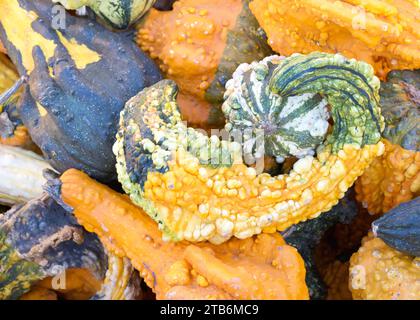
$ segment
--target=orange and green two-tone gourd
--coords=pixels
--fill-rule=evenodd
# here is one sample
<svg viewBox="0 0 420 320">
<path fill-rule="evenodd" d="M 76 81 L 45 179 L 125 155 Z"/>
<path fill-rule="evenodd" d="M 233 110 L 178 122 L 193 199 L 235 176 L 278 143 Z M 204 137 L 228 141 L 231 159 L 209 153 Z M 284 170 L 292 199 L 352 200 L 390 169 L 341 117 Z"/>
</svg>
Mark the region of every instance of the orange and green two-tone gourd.
<svg viewBox="0 0 420 320">
<path fill-rule="evenodd" d="M 381 214 L 404 202 L 420 195 L 420 141 L 419 137 L 420 131 L 420 70 L 410 71 L 405 71 L 394 71 L 389 74 L 387 82 L 382 82 L 380 93 L 380 102 L 383 115 L 385 119 L 385 127 L 382 140 L 385 145 L 385 153 L 374 161 L 356 183 L 357 198 L 368 210 L 372 214 Z"/>
<path fill-rule="evenodd" d="M 260 60 L 273 53 L 267 43 L 265 35 L 248 7 L 249 0 L 181 0 L 174 3 L 173 10 L 164 12 L 153 9 L 138 26 L 137 42 L 143 50 L 149 53 L 152 58 L 156 59 L 167 78 L 175 81 L 180 89 L 178 100 L 182 116 L 191 126 L 207 128 L 214 128 L 223 126 L 224 120 L 220 107 L 223 102 L 223 95 L 226 83 L 240 63 L 247 63 Z"/>
<path fill-rule="evenodd" d="M 133 201 L 158 222 L 165 235 L 172 240 L 209 241 L 219 244 L 234 236 L 243 239 L 262 232 L 275 232 L 330 210 L 377 156 L 381 155 L 384 148 L 380 140 L 383 124 L 379 106 L 379 81 L 374 75 L 372 67 L 366 63 L 348 59 L 338 54 L 313 53 L 309 55 L 296 54 L 284 59 L 271 57 L 260 62 L 239 67 L 227 85 L 223 110 L 227 118 L 226 131 L 230 133 L 247 131 L 243 142 L 222 140 L 217 136 L 210 137 L 186 125 L 182 120 L 176 100 L 178 89 L 174 82 L 166 79 L 142 91 L 127 103 L 120 117 L 120 127 L 114 149 L 116 155 L 119 180 Z M 289 174 L 271 176 L 246 165 L 248 156 L 261 157 L 260 146 L 264 152 L 280 160 L 294 155 L 300 157 Z M 324 139 L 326 131 L 325 107 L 328 102 L 334 124 L 331 131 Z M 253 132 L 264 134 L 263 139 L 256 143 Z"/>
</svg>

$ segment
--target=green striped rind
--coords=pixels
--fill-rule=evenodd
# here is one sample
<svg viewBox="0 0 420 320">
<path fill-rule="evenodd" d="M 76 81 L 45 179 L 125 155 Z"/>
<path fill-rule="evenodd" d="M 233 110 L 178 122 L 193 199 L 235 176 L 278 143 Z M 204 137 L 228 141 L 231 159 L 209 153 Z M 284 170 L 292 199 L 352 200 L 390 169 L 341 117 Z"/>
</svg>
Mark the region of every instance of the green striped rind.
<svg viewBox="0 0 420 320">
<path fill-rule="evenodd" d="M 124 29 L 141 17 L 151 8 L 155 1 L 156 0 L 54 0 L 54 2 L 59 2 L 68 9 L 78 9 L 84 6 L 90 7 L 94 12 L 108 23 L 112 27 L 120 29 Z"/>
<path fill-rule="evenodd" d="M 272 92 L 269 83 L 273 73 L 282 62 L 283 58 L 278 56 L 270 56 L 261 61 L 250 64 L 242 64 L 235 72 L 232 79 L 227 83 L 225 96 L 226 100 L 222 107 L 228 121 L 227 130 L 231 132 L 237 131 L 245 136 L 247 131 L 259 131 L 264 134 L 265 154 L 271 156 L 275 156 L 280 163 L 289 156 L 303 157 L 307 155 L 313 155 L 316 147 L 322 143 L 327 132 L 329 115 L 326 100 L 314 93 L 305 93 L 298 96 L 283 97 Z M 258 144 L 255 140 L 247 140 L 251 143 Z"/>
<path fill-rule="evenodd" d="M 249 8 L 249 4 L 250 0 L 243 0 L 243 9 L 238 17 L 234 28 L 228 31 L 227 36 L 227 40 L 225 49 L 219 63 L 215 77 L 210 86 L 206 91 L 205 97 L 208 102 L 220 104 L 223 103 L 223 95 L 225 91 L 225 87 L 226 83 L 232 76 L 237 67 L 242 63 L 250 63 L 254 61 L 259 61 L 265 57 L 274 54 L 268 44 L 266 35 Z"/>
<path fill-rule="evenodd" d="M 397 71 L 392 71 L 388 76 L 387 82 L 381 83 L 380 96 L 380 102 L 383 115 L 385 119 L 385 129 L 383 133 L 384 137 L 393 143 L 399 145 L 408 150 L 420 151 L 420 70 L 410 71 L 406 70 L 402 71 Z"/>
<path fill-rule="evenodd" d="M 10 299 L 9 300 L 17 299 L 30 290 L 32 284 L 42 279 L 46 276 L 40 266 L 33 262 L 28 261 L 21 258 L 16 250 L 11 247 L 7 242 L 7 237 L 4 231 L 0 231 L 0 300 Z"/>
<path fill-rule="evenodd" d="M 375 144 L 379 141 L 384 124 L 379 105 L 379 93 L 380 81 L 374 74 L 372 66 L 366 63 L 352 59 L 348 59 L 339 54 L 331 54 L 315 52 L 307 55 L 295 54 L 285 59 L 273 73 L 269 85 L 271 91 L 285 97 L 300 95 L 306 93 L 316 93 L 325 96 L 331 108 L 331 114 L 334 122 L 333 131 L 327 138 L 327 144 L 331 145 L 334 153 L 342 149 L 344 144 L 354 144 L 360 146 Z"/>
</svg>

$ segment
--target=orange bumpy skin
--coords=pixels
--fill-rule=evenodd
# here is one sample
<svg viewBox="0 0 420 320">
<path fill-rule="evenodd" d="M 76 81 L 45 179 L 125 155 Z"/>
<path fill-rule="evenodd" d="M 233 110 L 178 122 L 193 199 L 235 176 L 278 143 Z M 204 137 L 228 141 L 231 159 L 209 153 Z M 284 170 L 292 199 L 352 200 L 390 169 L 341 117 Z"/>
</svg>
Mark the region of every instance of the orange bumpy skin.
<svg viewBox="0 0 420 320">
<path fill-rule="evenodd" d="M 305 270 L 303 261 L 296 249 L 286 244 L 279 234 L 269 235 L 265 234 L 244 240 L 233 239 L 219 246 L 203 243 L 193 245 L 186 242 L 164 242 L 156 224 L 139 208 L 132 203 L 127 196 L 122 195 L 91 179 L 82 172 L 72 169 L 65 172 L 61 178 L 62 184 L 61 191 L 64 202 L 74 208 L 74 213 L 78 220 L 87 230 L 97 233 L 107 249 L 120 256 L 126 256 L 131 259 L 133 265 L 156 294 L 157 299 L 308 299 L 308 292 L 305 282 Z"/>
<path fill-rule="evenodd" d="M 420 68 L 420 30 L 419 13 L 420 5 L 418 1 L 408 0 L 385 1 L 371 0 L 364 1 L 358 0 L 347 0 L 341 1 L 327 0 L 255 0 L 250 3 L 250 7 L 260 24 L 267 33 L 271 47 L 282 55 L 289 55 L 295 52 L 306 53 L 314 51 L 320 51 L 332 53 L 339 52 L 348 57 L 365 61 L 374 66 L 376 73 L 381 79 L 385 79 L 388 72 L 395 69 L 415 69 Z"/>
<path fill-rule="evenodd" d="M 144 51 L 148 52 L 152 58 L 158 59 L 161 70 L 165 73 L 167 78 L 174 80 L 180 86 L 180 93 L 178 99 L 182 114 L 185 120 L 192 124 L 197 124 L 204 127 L 208 120 L 211 107 L 210 103 L 205 101 L 205 93 L 213 80 L 226 45 L 228 31 L 235 26 L 236 20 L 242 9 L 242 0 L 181 0 L 174 3 L 173 11 L 163 12 L 153 9 L 145 20 L 145 24 L 141 25 L 137 37 L 137 42 Z"/>
<path fill-rule="evenodd" d="M 373 238 L 371 232 L 369 235 L 363 239 L 362 246 L 350 259 L 350 270 L 349 287 L 352 293 L 354 299 L 383 300 L 420 300 L 420 284 L 419 280 L 420 272 L 420 258 L 406 255 L 389 247 L 380 238 Z"/>
<path fill-rule="evenodd" d="M 328 291 L 327 296 L 327 300 L 351 300 L 352 296 L 350 291 L 348 287 L 349 269 L 349 262 L 343 262 L 336 260 L 329 264 L 328 264 L 324 270 L 320 270 L 323 279 L 326 285 Z"/>
<path fill-rule="evenodd" d="M 392 143 L 386 139 L 382 139 L 385 145 L 385 151 L 382 157 L 376 158 L 365 172 L 357 181 L 355 187 L 357 200 L 361 202 L 368 210 L 372 214 L 379 214 L 384 213 L 402 203 L 410 200 L 419 195 L 420 189 L 420 151 L 407 150 L 396 144 Z"/>
</svg>

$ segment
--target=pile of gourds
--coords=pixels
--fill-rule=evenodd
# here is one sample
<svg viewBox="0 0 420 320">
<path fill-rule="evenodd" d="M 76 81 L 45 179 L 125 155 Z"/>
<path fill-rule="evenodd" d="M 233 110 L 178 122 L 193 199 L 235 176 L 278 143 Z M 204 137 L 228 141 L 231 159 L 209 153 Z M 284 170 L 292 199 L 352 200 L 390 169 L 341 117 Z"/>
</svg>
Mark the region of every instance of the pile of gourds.
<svg viewBox="0 0 420 320">
<path fill-rule="evenodd" d="M 379 1 L 182 0 L 176 1 L 131 0 L 0 0 L 0 299 L 45 300 L 74 299 L 250 299 L 420 299 L 420 69 L 420 4 L 409 0 Z"/>
</svg>

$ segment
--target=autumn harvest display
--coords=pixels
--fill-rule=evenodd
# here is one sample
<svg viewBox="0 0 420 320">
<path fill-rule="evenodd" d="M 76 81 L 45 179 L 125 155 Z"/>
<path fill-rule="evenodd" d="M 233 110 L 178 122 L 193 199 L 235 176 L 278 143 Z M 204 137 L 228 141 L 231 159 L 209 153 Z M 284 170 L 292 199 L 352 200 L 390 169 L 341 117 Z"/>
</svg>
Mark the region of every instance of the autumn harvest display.
<svg viewBox="0 0 420 320">
<path fill-rule="evenodd" d="M 123 0 L 0 0 L 0 300 L 420 300 L 420 2 L 408 0 Z"/>
</svg>

